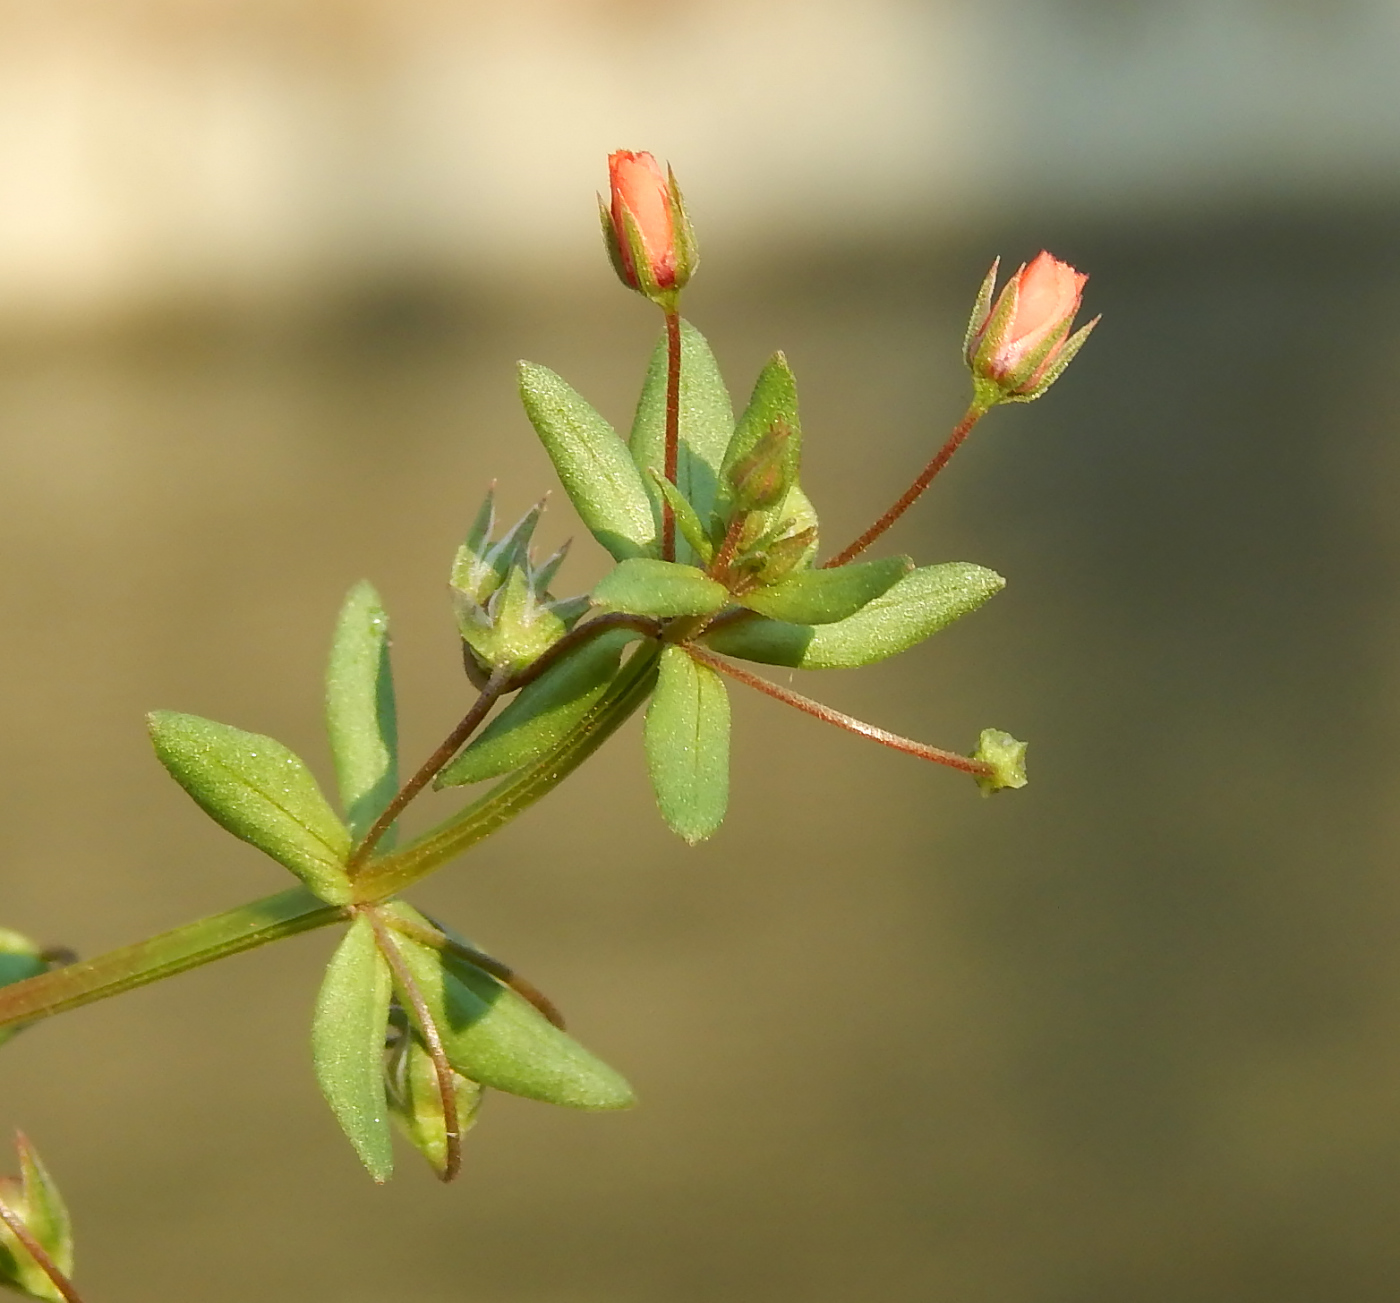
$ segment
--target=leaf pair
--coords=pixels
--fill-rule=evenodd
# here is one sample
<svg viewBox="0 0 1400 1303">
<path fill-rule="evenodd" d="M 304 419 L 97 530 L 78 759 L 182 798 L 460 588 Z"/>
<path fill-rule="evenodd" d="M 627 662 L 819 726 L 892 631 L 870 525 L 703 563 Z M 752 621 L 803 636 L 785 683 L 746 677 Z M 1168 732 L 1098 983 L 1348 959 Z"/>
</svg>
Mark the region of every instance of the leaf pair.
<svg viewBox="0 0 1400 1303">
<path fill-rule="evenodd" d="M 402 1113 L 424 1099 L 425 1081 L 421 1062 L 405 1065 L 397 1059 L 386 1066 L 386 1034 L 393 995 L 416 1022 L 418 1008 L 425 1009 L 453 1071 L 470 1083 L 568 1107 L 600 1111 L 629 1107 L 635 1099 L 626 1081 L 551 1023 L 529 1002 L 473 963 L 416 939 L 438 930 L 403 901 L 359 911 L 331 960 L 317 1000 L 312 1039 L 315 1070 L 322 1091 L 365 1166 L 378 1182 L 389 1178 L 393 1165 L 386 1069 L 394 1071 L 394 1100 L 410 1140 L 428 1142 L 430 1160 L 441 1137 L 433 1134 L 431 1112 Z M 459 1101 L 474 1113 L 474 1088 L 462 1086 Z M 395 922 L 414 931 L 414 936 L 394 928 Z"/>
<path fill-rule="evenodd" d="M 175 779 L 217 823 L 290 869 L 315 893 L 330 904 L 346 905 L 354 898 L 345 865 L 353 842 L 364 834 L 397 790 L 397 744 L 394 696 L 388 653 L 388 622 L 374 588 L 364 582 L 351 590 L 340 613 L 327 672 L 327 723 L 346 821 L 335 814 L 305 763 L 285 746 L 270 738 L 188 714 L 160 710 L 149 715 L 148 725 L 156 753 Z"/>
</svg>

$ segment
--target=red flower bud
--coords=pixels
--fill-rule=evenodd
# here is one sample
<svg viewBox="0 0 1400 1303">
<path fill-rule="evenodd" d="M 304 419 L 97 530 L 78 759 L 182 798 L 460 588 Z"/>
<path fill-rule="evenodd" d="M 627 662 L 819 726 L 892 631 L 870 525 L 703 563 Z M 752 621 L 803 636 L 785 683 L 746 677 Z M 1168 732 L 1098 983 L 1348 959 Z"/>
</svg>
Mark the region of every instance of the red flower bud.
<svg viewBox="0 0 1400 1303">
<path fill-rule="evenodd" d="M 967 360 L 988 402 L 1029 401 L 1041 395 L 1057 379 L 1097 323 L 1097 317 L 1073 336 L 1069 334 L 1088 277 L 1043 250 L 1007 282 L 993 307 L 991 303 L 997 268 L 995 262 L 984 283 L 969 326 L 966 344 Z"/>
<path fill-rule="evenodd" d="M 631 288 L 655 300 L 672 300 L 688 279 L 697 261 L 693 235 L 673 175 L 663 173 L 655 158 L 648 152 L 616 151 L 609 156 L 611 204 L 600 206 L 605 237 L 618 276 Z"/>
</svg>

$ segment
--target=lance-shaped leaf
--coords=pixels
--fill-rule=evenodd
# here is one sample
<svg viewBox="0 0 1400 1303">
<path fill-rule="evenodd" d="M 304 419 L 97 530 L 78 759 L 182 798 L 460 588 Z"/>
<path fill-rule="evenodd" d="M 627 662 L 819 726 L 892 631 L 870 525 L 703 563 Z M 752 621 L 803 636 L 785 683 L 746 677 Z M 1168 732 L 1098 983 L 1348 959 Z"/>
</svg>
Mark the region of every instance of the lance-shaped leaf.
<svg viewBox="0 0 1400 1303">
<path fill-rule="evenodd" d="M 730 600 L 728 590 L 696 567 L 646 558 L 639 558 L 622 562 L 599 582 L 592 594 L 593 604 L 602 609 L 658 618 L 712 614 L 722 609 Z"/>
<path fill-rule="evenodd" d="M 389 1106 L 393 1120 L 410 1143 L 421 1153 L 440 1176 L 447 1171 L 449 1150 L 442 1094 L 435 1066 L 429 1053 L 416 1034 L 405 1027 L 400 1042 L 390 1051 L 385 1070 Z M 458 1135 L 463 1135 L 474 1125 L 484 1092 L 480 1084 L 453 1073 Z"/>
<path fill-rule="evenodd" d="M 341 800 L 352 837 L 356 840 L 363 836 L 397 791 L 397 729 L 394 687 L 390 665 L 388 620 L 374 587 L 363 581 L 350 590 L 337 621 L 326 676 L 326 708 L 328 732 L 339 785 Z M 381 849 L 391 848 L 392 828 L 378 842 Z"/>
<path fill-rule="evenodd" d="M 192 715 L 158 710 L 147 717 L 155 752 L 174 778 L 216 822 L 287 867 L 329 904 L 348 904 L 352 895 L 344 864 L 350 848 L 350 835 L 326 801 L 311 773 L 297 756 L 275 740 Z"/>
<path fill-rule="evenodd" d="M 878 662 L 910 648 L 986 602 L 1004 587 L 1006 581 L 993 571 L 970 563 L 954 562 L 915 569 L 847 620 L 816 626 L 753 617 L 708 634 L 703 641 L 717 652 L 758 662 L 807 669 L 853 668 Z"/>
<path fill-rule="evenodd" d="M 318 1083 L 336 1118 L 375 1181 L 384 1182 L 393 1172 L 392 1144 L 384 1076 L 384 1045 L 392 988 L 390 968 L 378 948 L 370 918 L 359 913 L 333 955 L 317 998 L 312 1028 L 313 1063 Z"/>
<path fill-rule="evenodd" d="M 717 502 L 720 469 L 735 426 L 731 402 L 715 359 L 704 336 L 688 322 L 681 321 L 681 371 L 676 486 L 692 506 L 700 521 L 707 521 Z M 637 408 L 630 436 L 630 450 L 637 468 L 665 470 L 665 423 L 668 355 L 664 332 L 653 354 Z M 654 530 L 660 531 L 659 503 Z"/>
<path fill-rule="evenodd" d="M 773 619 L 803 624 L 827 624 L 847 619 L 887 591 L 913 568 L 908 557 L 893 557 L 827 569 L 803 571 L 770 586 L 756 588 L 736 599 L 743 605 Z"/>
<path fill-rule="evenodd" d="M 475 783 L 510 772 L 537 759 L 559 744 L 602 696 L 618 671 L 623 647 L 640 636 L 635 630 L 619 629 L 601 633 L 556 664 L 524 688 L 484 730 L 434 781 L 437 788 Z"/>
<path fill-rule="evenodd" d="M 680 533 L 695 555 L 702 563 L 708 565 L 714 555 L 714 547 L 701 521 L 690 504 L 675 486 L 653 467 L 647 467 L 648 480 L 671 507 Z"/>
<path fill-rule="evenodd" d="M 668 826 L 692 846 L 713 834 L 723 821 L 728 799 L 730 711 L 726 685 L 714 671 L 694 661 L 682 648 L 672 645 L 662 650 L 657 686 L 645 717 L 644 737 L 650 775 L 658 806 Z"/>
<path fill-rule="evenodd" d="M 71 1277 L 74 1263 L 73 1235 L 68 1211 L 57 1186 L 23 1133 L 16 1136 L 20 1167 L 20 1179 L 6 1178 L 0 1182 L 0 1196 L 64 1277 Z M 8 1227 L 0 1222 L 0 1281 L 33 1298 L 63 1303 L 63 1297 L 46 1273 Z"/>
<path fill-rule="evenodd" d="M 28 938 L 8 929 L 0 928 L 0 986 L 24 980 L 47 971 L 48 965 L 41 952 L 41 948 Z M 0 1045 L 4 1044 L 23 1027 L 13 1025 L 0 1029 Z"/>
<path fill-rule="evenodd" d="M 396 932 L 393 939 L 438 1029 L 447 1058 L 455 1071 L 481 1085 L 524 1097 L 584 1110 L 608 1110 L 630 1107 L 636 1100 L 625 1079 L 547 1021 L 531 1004 L 476 966 Z M 432 926 L 421 914 L 398 900 L 382 908 L 385 915 L 397 914 L 422 928 Z"/>
<path fill-rule="evenodd" d="M 651 554 L 657 533 L 650 497 L 624 442 L 609 423 L 560 377 L 544 367 L 524 362 L 520 363 L 520 390 L 525 409 L 582 521 L 599 542 L 618 560 Z"/>
</svg>

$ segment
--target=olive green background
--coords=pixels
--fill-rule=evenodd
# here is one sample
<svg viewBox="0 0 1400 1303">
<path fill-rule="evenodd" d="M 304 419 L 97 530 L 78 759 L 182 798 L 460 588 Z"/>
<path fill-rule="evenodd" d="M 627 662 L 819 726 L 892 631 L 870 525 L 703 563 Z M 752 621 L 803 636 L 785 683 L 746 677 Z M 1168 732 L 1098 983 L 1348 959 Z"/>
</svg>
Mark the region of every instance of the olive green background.
<svg viewBox="0 0 1400 1303">
<path fill-rule="evenodd" d="M 93 1303 L 164 1299 L 624 1303 L 886 1299 L 906 1303 L 1377 1303 L 1394 1298 L 1400 1260 L 1400 900 L 1395 859 L 1396 424 L 1395 211 L 1259 209 L 1153 226 L 1022 220 L 952 240 L 825 244 L 707 264 L 686 303 L 740 393 L 774 346 L 786 348 L 802 389 L 809 486 L 834 550 L 899 492 L 962 409 L 962 318 L 991 255 L 1030 256 L 1042 243 L 1092 273 L 1086 307 L 1105 322 L 1064 380 L 1042 403 L 996 411 L 889 543 L 924 560 L 975 559 L 1010 579 L 993 604 L 900 659 L 865 671 L 796 675 L 796 686 L 877 723 L 963 749 L 989 724 L 1030 740 L 1031 787 L 987 801 L 968 783 L 736 690 L 732 816 L 712 843 L 687 851 L 654 813 L 634 724 L 548 801 L 412 895 L 517 965 L 564 1006 L 579 1037 L 630 1075 L 644 1102 L 630 1115 L 586 1116 L 493 1095 L 455 1187 L 442 1189 L 410 1153 L 390 1186 L 369 1183 L 317 1096 L 306 1052 L 309 1007 L 333 937 L 316 933 L 55 1019 L 7 1046 L 0 1064 L 0 1125 L 25 1127 L 62 1183 L 79 1226 L 79 1277 Z M 625 424 L 658 322 L 610 280 L 601 257 L 547 303 L 453 285 L 385 284 L 294 317 L 195 315 L 116 332 L 11 339 L 0 353 L 0 542 L 3 546 L 3 923 L 90 954 L 281 887 L 285 873 L 205 820 L 151 757 L 140 718 L 152 706 L 193 711 L 277 736 L 326 772 L 319 683 L 330 623 L 349 583 L 372 577 L 394 618 L 406 756 L 426 754 L 467 702 L 443 587 L 450 555 L 491 478 L 508 512 L 523 510 L 549 479 L 512 390 L 517 356 L 552 365 Z M 564 574 L 579 589 L 602 573 L 602 553 L 585 537 Z M 546 537 L 579 532 L 556 491 Z"/>
</svg>

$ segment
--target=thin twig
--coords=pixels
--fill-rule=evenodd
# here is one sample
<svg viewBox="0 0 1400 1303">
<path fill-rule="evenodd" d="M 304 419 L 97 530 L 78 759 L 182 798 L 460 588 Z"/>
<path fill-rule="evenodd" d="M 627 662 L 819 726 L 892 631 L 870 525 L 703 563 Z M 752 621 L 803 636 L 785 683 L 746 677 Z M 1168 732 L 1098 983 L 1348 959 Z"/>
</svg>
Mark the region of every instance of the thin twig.
<svg viewBox="0 0 1400 1303">
<path fill-rule="evenodd" d="M 727 572 L 733 559 L 748 516 L 746 512 L 738 511 L 735 515 L 727 529 L 725 536 L 708 569 L 709 575 L 723 582 L 727 577 Z"/>
<path fill-rule="evenodd" d="M 501 961 L 453 938 L 437 927 L 426 927 L 412 920 L 389 915 L 384 918 L 389 927 L 423 944 L 452 954 L 483 970 L 514 991 L 532 1005 L 553 1025 L 560 1030 L 565 1030 L 565 1022 L 558 1008 L 535 986 Z"/>
<path fill-rule="evenodd" d="M 959 754 L 930 746 L 874 726 L 753 674 L 703 649 L 690 645 L 685 649 L 696 660 L 751 687 L 817 718 L 907 754 L 979 776 L 990 776 L 994 771 L 990 764 Z"/>
<path fill-rule="evenodd" d="M 665 314 L 667 338 L 667 379 L 665 421 L 665 452 L 664 475 L 672 485 L 676 485 L 678 472 L 680 389 L 682 351 L 679 311 L 673 308 Z M 675 540 L 676 524 L 673 510 L 663 495 L 662 514 L 662 559 L 674 562 L 676 554 Z"/>
<path fill-rule="evenodd" d="M 838 555 L 824 563 L 824 568 L 845 565 L 859 555 L 898 520 L 926 489 L 939 472 L 944 468 L 975 425 L 987 409 L 971 406 L 940 449 L 901 497 L 864 533 Z"/>
<path fill-rule="evenodd" d="M 456 1074 L 447 1058 L 439 1030 L 424 997 L 378 911 L 372 908 L 365 911 L 375 935 L 377 945 L 389 966 L 402 997 L 410 1007 L 413 1018 L 434 1066 L 442 1108 L 446 1149 L 444 1166 L 439 1178 L 445 1183 L 454 1179 L 460 1171 L 461 1151 L 461 1134 L 456 1095 Z"/>
<path fill-rule="evenodd" d="M 509 669 L 496 669 L 492 674 L 486 686 L 458 725 L 386 807 L 351 854 L 346 866 L 350 876 L 365 862 L 378 842 L 408 804 L 453 757 L 508 687 L 511 677 Z"/>
<path fill-rule="evenodd" d="M 0 1199 L 0 1218 L 67 1303 L 84 1303 L 72 1284 L 36 1239 L 22 1219 Z"/>
</svg>

